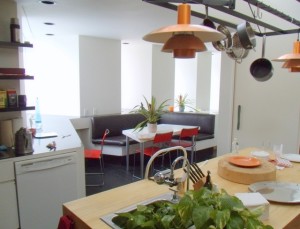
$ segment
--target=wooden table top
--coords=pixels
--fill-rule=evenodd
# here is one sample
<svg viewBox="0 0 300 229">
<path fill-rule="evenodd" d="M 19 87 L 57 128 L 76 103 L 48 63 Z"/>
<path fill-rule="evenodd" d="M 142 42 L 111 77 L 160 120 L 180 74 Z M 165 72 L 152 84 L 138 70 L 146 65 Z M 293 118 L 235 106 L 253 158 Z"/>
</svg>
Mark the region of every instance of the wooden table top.
<svg viewBox="0 0 300 229">
<path fill-rule="evenodd" d="M 152 181 L 148 180 L 143 180 L 106 191 L 73 201 L 63 204 L 63 214 L 71 217 L 75 222 L 75 229 L 84 229 L 89 228 L 98 229 L 110 228 L 99 218 L 101 217 L 153 197 L 170 192 L 168 185 L 158 185 Z M 277 229 L 281 229 L 296 217 L 300 212 L 300 208 L 299 204 L 290 204 L 270 203 L 269 220 L 264 223 L 271 225 Z M 204 171 L 210 170 L 213 183 L 217 184 L 219 189 L 223 188 L 231 195 L 242 192 L 249 192 L 248 185 L 235 183 L 224 179 L 218 176 L 218 162 L 220 158 L 228 156 L 230 154 L 211 159 L 201 168 Z M 294 167 L 281 170 L 277 170 L 277 181 L 297 183 L 300 183 L 300 163 L 292 163 Z M 256 148 L 249 148 L 241 150 L 241 155 L 248 155 Z M 182 172 L 180 169 L 175 172 L 178 174 Z"/>
</svg>

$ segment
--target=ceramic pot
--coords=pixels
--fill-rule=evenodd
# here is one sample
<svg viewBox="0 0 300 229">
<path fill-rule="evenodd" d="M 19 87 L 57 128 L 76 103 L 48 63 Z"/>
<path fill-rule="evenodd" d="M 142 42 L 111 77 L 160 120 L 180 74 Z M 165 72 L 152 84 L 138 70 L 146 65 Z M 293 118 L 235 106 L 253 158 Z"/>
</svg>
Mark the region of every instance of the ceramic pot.
<svg viewBox="0 0 300 229">
<path fill-rule="evenodd" d="M 157 131 L 157 123 L 148 123 L 147 125 L 149 133 L 156 133 Z"/>
<path fill-rule="evenodd" d="M 179 107 L 179 111 L 182 112 L 184 112 L 185 108 L 185 106 L 184 105 L 180 105 Z"/>
</svg>

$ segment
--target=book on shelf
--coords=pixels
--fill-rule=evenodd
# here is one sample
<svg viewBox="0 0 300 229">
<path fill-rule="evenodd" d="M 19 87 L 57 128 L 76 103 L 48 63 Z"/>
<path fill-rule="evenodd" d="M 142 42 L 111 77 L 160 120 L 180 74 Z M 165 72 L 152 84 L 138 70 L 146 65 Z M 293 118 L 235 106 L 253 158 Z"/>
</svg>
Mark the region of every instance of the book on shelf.
<svg viewBox="0 0 300 229">
<path fill-rule="evenodd" d="M 0 68 L 0 74 L 7 75 L 25 75 L 25 69 L 23 68 Z"/>
<path fill-rule="evenodd" d="M 7 106 L 10 107 L 17 107 L 18 105 L 18 98 L 17 93 L 15 89 L 8 89 L 7 92 Z"/>
<path fill-rule="evenodd" d="M 6 108 L 7 106 L 7 92 L 4 90 L 0 90 L 0 108 Z"/>
</svg>

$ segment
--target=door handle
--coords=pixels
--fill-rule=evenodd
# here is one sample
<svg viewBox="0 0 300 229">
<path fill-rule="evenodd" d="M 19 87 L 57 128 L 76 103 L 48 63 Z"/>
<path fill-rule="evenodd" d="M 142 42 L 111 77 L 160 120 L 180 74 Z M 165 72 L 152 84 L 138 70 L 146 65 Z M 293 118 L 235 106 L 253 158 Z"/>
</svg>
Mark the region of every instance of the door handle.
<svg viewBox="0 0 300 229">
<path fill-rule="evenodd" d="M 241 129 L 240 128 L 240 123 L 241 109 L 241 105 L 238 105 L 238 109 L 237 120 L 237 130 Z"/>
</svg>

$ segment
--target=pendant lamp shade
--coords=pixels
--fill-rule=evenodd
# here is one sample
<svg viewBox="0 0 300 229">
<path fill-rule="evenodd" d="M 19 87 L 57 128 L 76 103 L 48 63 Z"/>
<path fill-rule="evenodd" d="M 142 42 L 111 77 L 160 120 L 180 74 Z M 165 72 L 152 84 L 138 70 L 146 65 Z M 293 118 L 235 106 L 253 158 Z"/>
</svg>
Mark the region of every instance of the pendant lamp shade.
<svg viewBox="0 0 300 229">
<path fill-rule="evenodd" d="M 177 24 L 164 27 L 158 29 L 144 36 L 143 39 L 146 41 L 157 43 L 161 43 L 165 44 L 161 51 L 166 52 L 173 52 L 173 56 L 176 58 L 195 58 L 195 52 L 207 51 L 205 46 L 203 42 L 212 42 L 221 40 L 225 39 L 225 35 L 218 31 L 214 29 L 204 26 L 200 25 L 190 24 L 190 20 L 191 10 L 189 4 L 183 3 L 178 6 L 178 13 Z"/>
<path fill-rule="evenodd" d="M 196 52 L 207 51 L 206 47 L 202 41 L 198 38 L 191 34 L 177 34 L 170 38 L 164 45 L 162 49 L 163 52 L 173 52 L 173 57 L 176 58 L 194 58 Z"/>
<path fill-rule="evenodd" d="M 282 68 L 289 68 L 289 71 L 292 72 L 300 72 L 300 46 L 299 37 L 298 39 L 295 43 L 294 41 L 293 52 L 293 53 L 283 55 L 278 58 L 273 60 L 273 61 L 284 62 Z"/>
</svg>

